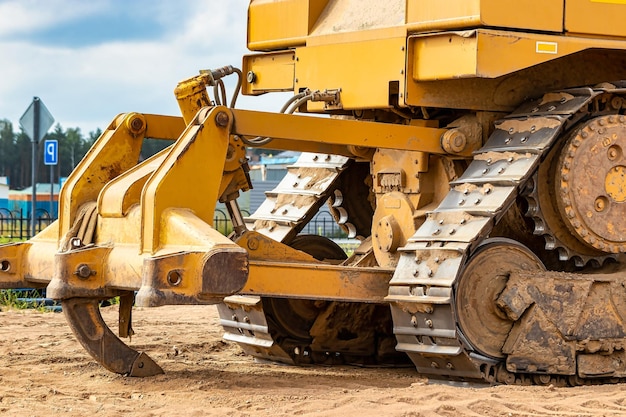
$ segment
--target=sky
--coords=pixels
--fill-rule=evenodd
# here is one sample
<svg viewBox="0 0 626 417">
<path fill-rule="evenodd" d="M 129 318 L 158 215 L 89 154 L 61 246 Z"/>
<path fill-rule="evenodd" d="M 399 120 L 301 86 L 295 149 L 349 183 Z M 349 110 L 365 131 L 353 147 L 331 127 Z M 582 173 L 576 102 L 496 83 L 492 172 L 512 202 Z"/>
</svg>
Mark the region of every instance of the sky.
<svg viewBox="0 0 626 417">
<path fill-rule="evenodd" d="M 12 121 L 15 131 L 19 131 L 19 120 L 36 95 L 40 98 L 54 118 L 65 129 L 78 127 L 85 136 L 98 128 L 105 129 L 118 113 L 132 112 L 180 115 L 173 91 L 179 81 L 198 74 L 198 70 L 232 65 L 240 68 L 242 56 L 246 53 L 246 24 L 248 0 L 0 0 L 0 119 Z M 277 111 L 286 99 L 284 94 L 239 98 L 237 107 L 273 111 Z M 227 83 L 231 94 L 235 76 L 231 76 L 233 83 Z"/>
</svg>

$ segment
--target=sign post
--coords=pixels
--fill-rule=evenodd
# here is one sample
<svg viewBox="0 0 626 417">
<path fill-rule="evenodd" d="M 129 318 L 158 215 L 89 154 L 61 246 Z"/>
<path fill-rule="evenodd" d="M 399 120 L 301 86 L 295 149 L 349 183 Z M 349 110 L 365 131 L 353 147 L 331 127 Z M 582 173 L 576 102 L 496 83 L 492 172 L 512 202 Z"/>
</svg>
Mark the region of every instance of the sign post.
<svg viewBox="0 0 626 417">
<path fill-rule="evenodd" d="M 48 130 L 52 126 L 54 119 L 39 97 L 33 97 L 33 101 L 29 106 L 20 119 L 20 125 L 28 136 L 31 138 L 32 148 L 32 168 L 31 172 L 32 184 L 31 215 L 31 237 L 35 236 L 36 230 L 35 224 L 36 212 L 36 154 L 37 146 L 41 138 Z"/>
<path fill-rule="evenodd" d="M 50 216 L 53 217 L 53 207 L 54 185 L 54 168 L 58 163 L 58 140 L 44 140 L 44 164 L 50 166 Z"/>
</svg>

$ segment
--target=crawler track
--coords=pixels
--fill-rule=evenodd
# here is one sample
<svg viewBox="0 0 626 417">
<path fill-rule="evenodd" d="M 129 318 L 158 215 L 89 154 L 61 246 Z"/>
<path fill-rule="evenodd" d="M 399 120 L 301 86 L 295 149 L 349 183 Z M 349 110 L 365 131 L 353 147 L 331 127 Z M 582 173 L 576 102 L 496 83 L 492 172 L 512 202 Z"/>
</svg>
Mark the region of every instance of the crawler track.
<svg viewBox="0 0 626 417">
<path fill-rule="evenodd" d="M 403 248 L 400 262 L 391 282 L 388 299 L 390 303 L 394 321 L 394 330 L 398 342 L 397 349 L 407 353 L 420 373 L 439 378 L 507 383 L 551 383 L 564 384 L 567 379 L 559 375 L 508 372 L 503 358 L 486 355 L 467 338 L 462 329 L 459 305 L 461 295 L 459 282 L 464 274 L 464 270 L 481 245 L 489 236 L 494 227 L 522 192 L 558 138 L 576 122 L 590 115 L 588 108 L 592 100 L 605 90 L 577 89 L 549 95 L 540 100 L 526 104 L 517 111 L 496 123 L 496 129 L 488 141 L 475 155 L 472 163 L 461 177 L 452 183 L 450 192 Z M 577 378 L 568 378 L 567 383 L 576 384 L 583 382 Z M 486 304 L 497 300 L 486 298 L 475 301 Z M 490 337 L 487 330 L 483 337 Z"/>
<path fill-rule="evenodd" d="M 588 263 L 598 264 L 616 256 L 599 251 L 596 256 L 578 252 L 556 236 L 561 232 L 543 224 L 545 215 L 541 210 L 536 184 L 540 167 L 547 160 L 551 150 L 578 124 L 611 110 L 598 108 L 599 98 L 624 93 L 623 89 L 613 86 L 598 89 L 582 88 L 547 94 L 541 99 L 526 103 L 513 113 L 495 123 L 495 131 L 481 149 L 475 153 L 473 160 L 462 176 L 451 183 L 449 193 L 404 246 L 386 299 L 390 306 L 397 350 L 406 353 L 421 374 L 436 378 L 493 383 L 542 384 L 575 385 L 590 382 L 599 383 L 619 381 L 613 376 L 594 375 L 594 379 L 582 379 L 574 373 L 552 366 L 537 370 L 533 364 L 516 370 L 514 365 L 507 366 L 506 354 L 499 352 L 506 347 L 520 357 L 507 339 L 515 320 L 504 316 L 504 301 L 499 300 L 509 276 L 522 270 L 543 273 L 543 264 L 531 250 L 515 241 L 490 237 L 496 225 L 520 198 L 529 202 L 529 216 L 535 220 L 535 234 L 546 237 L 546 250 L 557 250 L 563 262 L 573 259 L 578 267 Z M 284 341 L 290 338 L 273 330 L 272 319 L 264 312 L 262 299 L 258 297 L 229 296 L 219 310 L 227 339 L 240 343 L 246 352 L 256 357 L 292 363 L 325 361 L 307 351 L 306 340 L 301 340 L 302 347 Z M 473 260 L 477 256 L 488 259 L 500 257 L 500 265 L 511 263 L 512 267 L 500 266 L 493 282 L 478 277 L 491 271 Z M 478 305 L 496 305 L 497 298 L 498 308 L 488 307 L 485 311 L 466 316 L 467 311 Z M 484 287 L 485 299 L 480 299 L 482 290 L 473 292 L 474 282 L 468 284 L 464 279 L 478 279 L 476 284 Z M 483 324 L 486 337 L 493 337 L 495 342 L 479 343 Z M 329 183 L 328 191 L 318 193 L 320 202 L 332 189 Z M 589 353 L 586 347 L 577 344 L 577 348 Z M 609 350 L 622 346 L 616 341 Z M 591 277 L 589 286 L 596 284 Z M 510 263 L 507 258 L 509 254 L 513 257 Z"/>
</svg>

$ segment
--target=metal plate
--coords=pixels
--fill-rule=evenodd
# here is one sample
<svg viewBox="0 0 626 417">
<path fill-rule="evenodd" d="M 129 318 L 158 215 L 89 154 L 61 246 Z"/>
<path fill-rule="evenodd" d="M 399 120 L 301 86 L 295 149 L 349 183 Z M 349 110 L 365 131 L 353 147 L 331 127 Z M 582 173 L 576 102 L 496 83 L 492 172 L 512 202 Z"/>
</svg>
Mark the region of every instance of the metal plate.
<svg viewBox="0 0 626 417">
<path fill-rule="evenodd" d="M 539 99 L 527 102 L 505 118 L 513 118 L 523 116 L 567 115 L 573 114 L 586 105 L 596 96 L 601 93 L 594 91 L 590 88 L 581 88 L 577 89 L 564 90 L 558 93 L 548 93 Z M 558 94 L 562 97 L 557 98 Z"/>
<path fill-rule="evenodd" d="M 265 227 L 255 227 L 255 221 L 246 221 L 246 225 L 249 230 L 253 230 L 277 241 L 282 242 L 288 234 L 292 231 L 293 227 L 289 225 L 284 225 L 276 224 L 271 226 Z"/>
<path fill-rule="evenodd" d="M 228 341 L 232 341 L 240 344 L 241 348 L 248 354 L 258 357 L 263 357 L 270 360 L 293 364 L 293 360 L 278 345 L 274 343 L 268 330 L 268 325 L 264 314 L 260 297 L 250 296 L 241 296 L 237 295 L 224 298 L 224 303 L 216 305 L 220 316 L 220 322 L 225 332 L 223 338 Z"/>
<path fill-rule="evenodd" d="M 451 288 L 443 287 L 433 287 L 429 288 L 419 287 L 412 289 L 407 286 L 391 286 L 389 289 L 389 295 L 385 297 L 385 301 L 392 302 L 414 304 L 424 304 L 429 305 L 433 304 L 438 305 L 450 305 L 452 294 Z"/>
<path fill-rule="evenodd" d="M 394 321 L 394 333 L 397 335 L 407 335 L 428 336 L 432 338 L 455 338 L 457 335 L 455 324 L 449 320 L 451 309 L 449 305 L 439 305 L 434 307 L 431 313 L 421 312 L 412 313 L 406 312 L 399 308 L 392 309 L 392 314 Z"/>
<path fill-rule="evenodd" d="M 473 216 L 467 213 L 459 213 L 462 214 L 449 217 L 438 213 L 431 213 L 423 224 L 409 240 L 414 242 L 419 241 L 442 241 L 473 242 L 482 235 L 483 230 L 486 230 L 493 220 L 492 217 Z"/>
<path fill-rule="evenodd" d="M 484 159 L 474 159 L 461 177 L 451 183 L 453 185 L 457 185 L 466 183 L 475 184 L 491 184 L 514 185 L 527 178 L 533 171 L 539 160 L 539 155 L 523 154 L 512 153 L 507 153 L 508 158 L 495 161 L 488 158 Z"/>
<path fill-rule="evenodd" d="M 457 211 L 463 211 L 472 214 L 478 214 L 488 212 L 495 214 L 500 211 L 503 207 L 507 207 L 509 202 L 515 198 L 516 194 L 516 187 L 510 186 L 494 186 L 488 183 L 482 187 L 477 187 L 472 184 L 460 184 L 448 193 L 437 209 L 438 212 Z"/>
<path fill-rule="evenodd" d="M 554 140 L 560 132 L 564 122 L 564 118 L 557 116 L 537 120 L 534 118 L 523 120 L 518 119 L 514 120 L 506 119 L 496 122 L 496 128 L 480 152 L 496 151 L 501 152 L 505 151 L 539 153 L 548 147 Z"/>
<path fill-rule="evenodd" d="M 279 206 L 276 205 L 276 200 L 273 198 L 267 198 L 249 219 L 260 220 L 269 220 L 284 224 L 287 222 L 296 222 L 303 219 L 312 205 L 317 203 L 317 199 L 312 199 L 311 203 L 306 205 L 298 206 L 291 204 L 286 204 Z"/>
<path fill-rule="evenodd" d="M 439 250 L 423 251 L 418 255 L 408 253 L 402 254 L 395 272 L 389 284 L 392 286 L 397 285 L 415 285 L 444 286 L 448 287 L 452 285 L 460 268 L 464 258 L 463 254 L 453 250 Z"/>
<path fill-rule="evenodd" d="M 279 194 L 287 194 L 312 195 L 319 196 L 327 191 L 327 185 L 333 182 L 339 173 L 337 171 L 327 170 L 324 177 L 319 177 L 315 178 L 309 174 L 310 175 L 303 175 L 302 172 L 294 171 L 290 170 L 283 178 L 279 184 L 272 190 L 265 192 L 266 196 L 276 196 Z M 320 170 L 316 169 L 316 175 Z"/>
<path fill-rule="evenodd" d="M 349 157 L 335 155 L 304 152 L 292 166 L 293 167 L 300 167 L 313 166 L 316 168 L 332 168 L 339 169 L 345 167 L 349 160 Z"/>
</svg>

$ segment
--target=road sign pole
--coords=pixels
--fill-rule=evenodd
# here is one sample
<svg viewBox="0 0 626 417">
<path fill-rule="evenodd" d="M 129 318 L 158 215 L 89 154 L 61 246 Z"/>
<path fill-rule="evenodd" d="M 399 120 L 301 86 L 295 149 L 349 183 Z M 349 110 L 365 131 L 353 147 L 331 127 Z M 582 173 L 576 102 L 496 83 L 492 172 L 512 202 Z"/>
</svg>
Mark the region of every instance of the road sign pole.
<svg viewBox="0 0 626 417">
<path fill-rule="evenodd" d="M 58 164 L 58 140 L 53 139 L 49 139 L 44 141 L 43 151 L 44 161 L 44 165 L 50 165 L 50 217 L 52 218 L 53 214 L 53 210 L 54 182 L 54 166 Z"/>
<path fill-rule="evenodd" d="M 31 139 L 32 146 L 31 177 L 32 181 L 31 216 L 31 227 L 30 231 L 31 237 L 35 235 L 36 231 L 36 205 L 37 201 L 36 192 L 36 186 L 37 164 L 36 157 L 38 144 L 42 135 L 43 137 L 55 121 L 39 97 L 34 97 L 32 102 L 20 119 L 20 125 L 24 131 Z"/>
<path fill-rule="evenodd" d="M 53 205 L 54 185 L 54 178 L 53 173 L 54 165 L 50 165 L 50 215 L 50 219 L 54 219 L 53 212 Z"/>
<path fill-rule="evenodd" d="M 31 170 L 32 183 L 31 216 L 31 237 L 35 236 L 36 230 L 35 220 L 36 218 L 36 154 L 39 139 L 40 113 L 40 101 L 39 97 L 34 97 L 33 100 L 34 122 L 32 144 L 32 172 Z"/>
</svg>

